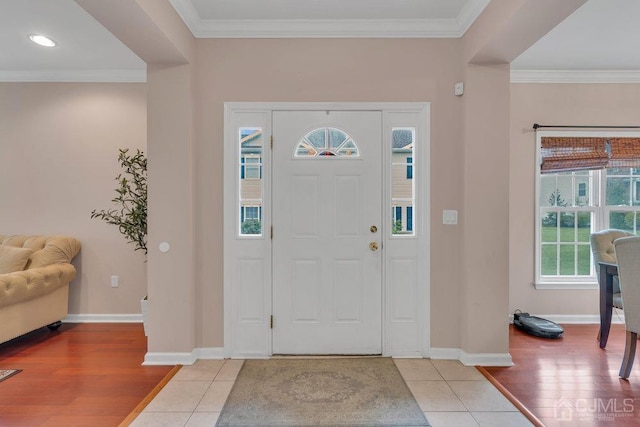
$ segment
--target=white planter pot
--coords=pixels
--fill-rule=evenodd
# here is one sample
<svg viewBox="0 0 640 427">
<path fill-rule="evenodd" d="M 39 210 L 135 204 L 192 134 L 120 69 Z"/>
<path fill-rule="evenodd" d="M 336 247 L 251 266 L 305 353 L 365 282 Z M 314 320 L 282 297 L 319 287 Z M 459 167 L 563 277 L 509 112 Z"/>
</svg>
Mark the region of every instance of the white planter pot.
<svg viewBox="0 0 640 427">
<path fill-rule="evenodd" d="M 148 336 L 147 329 L 148 319 L 147 310 L 148 304 L 148 300 L 145 298 L 141 300 L 141 311 L 142 317 L 145 336 Z"/>
</svg>

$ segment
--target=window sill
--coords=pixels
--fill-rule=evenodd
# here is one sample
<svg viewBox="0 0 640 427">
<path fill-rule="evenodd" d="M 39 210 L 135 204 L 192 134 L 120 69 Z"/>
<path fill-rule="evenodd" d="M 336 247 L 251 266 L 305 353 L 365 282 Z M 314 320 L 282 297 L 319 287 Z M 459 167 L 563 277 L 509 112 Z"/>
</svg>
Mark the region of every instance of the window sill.
<svg viewBox="0 0 640 427">
<path fill-rule="evenodd" d="M 597 282 L 543 282 L 541 283 L 534 283 L 535 289 L 546 290 L 596 290 L 600 288 Z"/>
</svg>

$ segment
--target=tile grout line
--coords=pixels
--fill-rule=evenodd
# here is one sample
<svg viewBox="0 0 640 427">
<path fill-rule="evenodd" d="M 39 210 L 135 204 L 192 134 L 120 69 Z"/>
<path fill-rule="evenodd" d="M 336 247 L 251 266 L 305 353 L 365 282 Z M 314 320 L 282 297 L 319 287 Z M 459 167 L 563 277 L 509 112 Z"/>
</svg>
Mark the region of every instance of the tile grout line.
<svg viewBox="0 0 640 427">
<path fill-rule="evenodd" d="M 205 391 L 200 399 L 195 406 L 194 410 L 190 412 L 192 413 L 191 414 L 184 425 L 187 425 L 189 421 L 197 411 L 198 406 L 201 404 L 208 391 L 211 390 L 212 387 L 216 381 L 217 377 L 219 376 L 228 360 L 224 360 L 222 364 L 213 377 L 209 386 Z M 222 381 L 223 380 L 219 380 L 218 382 Z M 235 384 L 235 378 L 233 381 L 234 381 Z"/>
</svg>

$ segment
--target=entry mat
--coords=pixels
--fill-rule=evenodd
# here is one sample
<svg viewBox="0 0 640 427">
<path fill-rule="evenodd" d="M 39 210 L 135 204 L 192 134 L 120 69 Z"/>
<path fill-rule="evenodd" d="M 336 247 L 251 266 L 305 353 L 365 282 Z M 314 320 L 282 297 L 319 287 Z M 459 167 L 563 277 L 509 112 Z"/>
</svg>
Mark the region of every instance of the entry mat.
<svg viewBox="0 0 640 427">
<path fill-rule="evenodd" d="M 429 426 L 429 424 L 392 360 L 388 358 L 363 358 L 289 359 L 246 360 L 218 419 L 217 426 Z"/>
</svg>

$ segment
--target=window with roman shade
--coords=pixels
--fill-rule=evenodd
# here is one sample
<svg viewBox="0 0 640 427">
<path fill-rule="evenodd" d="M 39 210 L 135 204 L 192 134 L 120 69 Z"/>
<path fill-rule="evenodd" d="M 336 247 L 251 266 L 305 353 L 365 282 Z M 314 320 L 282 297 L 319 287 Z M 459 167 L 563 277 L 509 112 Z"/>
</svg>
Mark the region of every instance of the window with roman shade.
<svg viewBox="0 0 640 427">
<path fill-rule="evenodd" d="M 608 228 L 620 229 L 640 234 L 640 141 L 640 134 L 628 132 L 568 132 L 538 131 L 536 140 L 538 145 L 536 191 L 536 267 L 535 282 L 537 287 L 573 287 L 597 283 L 590 247 L 589 237 L 592 232 Z"/>
</svg>

